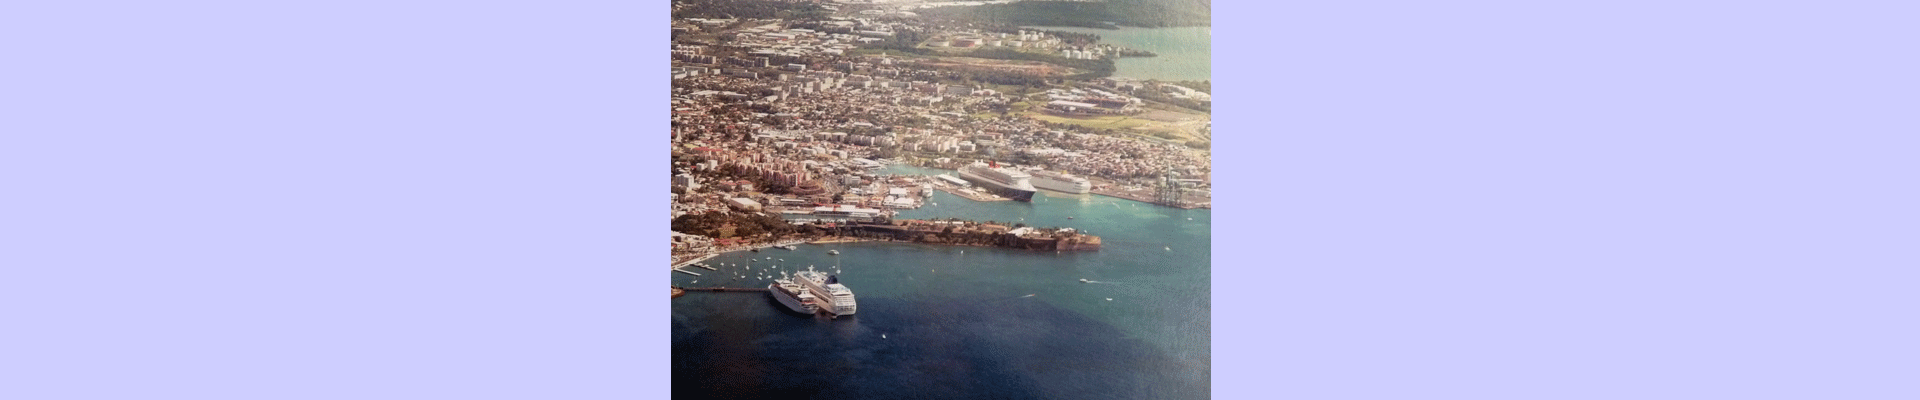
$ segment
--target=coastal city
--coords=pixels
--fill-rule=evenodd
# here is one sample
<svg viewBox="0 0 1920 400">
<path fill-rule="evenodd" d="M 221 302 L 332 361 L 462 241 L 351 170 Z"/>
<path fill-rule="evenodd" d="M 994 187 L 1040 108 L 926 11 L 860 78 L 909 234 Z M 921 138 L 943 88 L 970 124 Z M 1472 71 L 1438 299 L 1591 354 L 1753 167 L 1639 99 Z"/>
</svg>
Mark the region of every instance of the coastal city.
<svg viewBox="0 0 1920 400">
<path fill-rule="evenodd" d="M 1103 77 L 1075 67 L 1144 53 L 1095 42 L 1091 35 L 1014 27 L 976 27 L 906 11 L 928 7 L 925 3 L 825 3 L 765 1 L 726 4 L 757 4 L 778 14 L 809 16 L 801 18 L 676 18 L 672 25 L 672 218 L 709 214 L 778 216 L 789 222 L 883 222 L 900 210 L 922 206 L 933 189 L 983 201 L 1008 199 L 957 174 L 934 177 L 890 176 L 877 171 L 890 163 L 951 170 L 988 162 L 991 169 L 1045 175 L 1066 182 L 1049 189 L 1118 197 L 1183 208 L 1210 208 L 1210 97 L 1206 92 L 1169 82 Z M 679 233 L 674 242 L 675 264 L 733 246 L 769 246 L 797 239 L 797 233 L 714 231 Z M 676 12 L 702 7 L 698 4 L 675 3 Z"/>
<path fill-rule="evenodd" d="M 669 198 L 676 396 L 771 397 L 894 398 L 918 396 L 917 384 L 964 382 L 966 373 L 901 374 L 904 360 L 846 365 L 831 361 L 853 352 L 966 337 L 1013 346 L 1044 345 L 1060 338 L 1013 339 L 1005 329 L 963 333 L 977 326 L 1045 326 L 1048 331 L 1082 331 L 1103 350 L 1069 361 L 1037 355 L 1011 357 L 1007 363 L 1083 363 L 1162 389 L 1116 386 L 1107 398 L 1192 398 L 1205 395 L 1206 375 L 1208 313 L 1212 179 L 1211 82 L 1207 76 L 1205 11 L 1168 12 L 1160 0 L 1061 1 L 680 0 L 672 2 Z M 890 383 L 873 386 L 771 381 L 743 374 L 772 359 L 766 368 L 859 370 Z M 956 392 L 987 397 L 1077 398 L 1086 395 L 1051 384 L 1036 388 L 973 387 Z M 967 314 L 959 325 L 890 322 L 937 310 Z M 967 352 L 924 349 L 914 359 L 960 363 Z M 797 344 L 732 350 L 742 335 Z M 941 293 L 971 293 L 958 302 L 903 304 Z M 971 304 L 991 299 L 1002 312 L 977 315 Z M 856 346 L 821 336 L 824 331 L 861 338 Z M 1123 289 L 1156 275 L 1151 292 Z M 1142 364 L 1090 361 L 1106 358 L 1149 361 Z M 714 324 L 756 326 L 715 332 Z M 970 288 L 926 285 L 970 281 Z M 1151 338 L 1151 347 L 1126 341 Z"/>
</svg>

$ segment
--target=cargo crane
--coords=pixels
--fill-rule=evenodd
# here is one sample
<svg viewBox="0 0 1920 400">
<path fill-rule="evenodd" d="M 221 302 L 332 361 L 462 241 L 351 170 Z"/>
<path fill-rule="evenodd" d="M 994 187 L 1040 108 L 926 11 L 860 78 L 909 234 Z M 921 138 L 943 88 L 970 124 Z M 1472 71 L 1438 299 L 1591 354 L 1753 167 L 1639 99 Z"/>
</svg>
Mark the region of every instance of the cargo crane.
<svg viewBox="0 0 1920 400">
<path fill-rule="evenodd" d="M 1156 191 L 1155 204 L 1177 207 L 1181 207 L 1185 202 L 1185 187 L 1183 183 L 1179 181 L 1180 174 L 1169 168 L 1163 174 L 1162 180 Z"/>
</svg>

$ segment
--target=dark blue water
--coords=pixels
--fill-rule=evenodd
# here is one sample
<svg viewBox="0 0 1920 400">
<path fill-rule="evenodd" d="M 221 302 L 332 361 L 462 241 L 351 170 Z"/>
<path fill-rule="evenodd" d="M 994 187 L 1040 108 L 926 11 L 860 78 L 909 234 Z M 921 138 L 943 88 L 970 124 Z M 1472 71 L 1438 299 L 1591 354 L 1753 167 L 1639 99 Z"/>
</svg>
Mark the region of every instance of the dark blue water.
<svg viewBox="0 0 1920 400">
<path fill-rule="evenodd" d="M 1096 252 L 1053 252 L 891 243 L 800 245 L 796 251 L 776 249 L 726 254 L 707 263 L 751 264 L 753 268 L 721 266 L 722 272 L 695 269 L 702 277 L 673 273 L 673 283 L 686 286 L 764 287 L 767 282 L 751 276 L 777 264 L 780 270 L 839 268 L 841 281 L 858 295 L 859 314 L 833 320 L 788 314 L 763 293 L 691 293 L 673 301 L 673 390 L 677 398 L 817 398 L 884 399 L 907 398 L 1094 398 L 1161 399 L 1206 398 L 1210 387 L 1210 211 L 1173 209 L 1100 196 L 1044 192 L 1032 202 L 975 202 L 943 193 L 935 194 L 936 205 L 902 212 L 900 218 L 957 218 L 1080 228 L 1103 237 L 1105 248 Z M 921 169 L 890 167 L 894 172 L 929 172 Z M 734 272 L 749 272 L 746 279 L 732 278 Z"/>
</svg>

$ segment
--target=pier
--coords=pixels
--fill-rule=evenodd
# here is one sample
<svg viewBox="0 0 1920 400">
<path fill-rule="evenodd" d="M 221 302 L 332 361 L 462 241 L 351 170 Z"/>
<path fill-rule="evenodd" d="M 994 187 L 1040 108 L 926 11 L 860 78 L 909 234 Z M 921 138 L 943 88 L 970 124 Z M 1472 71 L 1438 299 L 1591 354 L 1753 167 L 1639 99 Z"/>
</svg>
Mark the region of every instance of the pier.
<svg viewBox="0 0 1920 400">
<path fill-rule="evenodd" d="M 693 272 L 680 269 L 673 269 L 674 272 L 677 272 L 684 273 L 696 276 L 700 276 L 702 275 L 694 272 Z"/>
<path fill-rule="evenodd" d="M 985 202 L 1002 201 L 1011 201 L 1011 199 L 998 196 L 978 189 L 949 187 L 945 185 L 936 185 L 935 189 L 964 198 L 975 201 Z"/>
<path fill-rule="evenodd" d="M 768 288 L 738 288 L 716 287 L 708 287 L 692 288 L 676 287 L 674 288 L 686 291 L 726 292 L 767 292 Z"/>
<path fill-rule="evenodd" d="M 674 256 L 671 268 L 677 269 L 713 258 L 720 254 L 711 252 L 701 254 L 691 254 Z"/>
</svg>

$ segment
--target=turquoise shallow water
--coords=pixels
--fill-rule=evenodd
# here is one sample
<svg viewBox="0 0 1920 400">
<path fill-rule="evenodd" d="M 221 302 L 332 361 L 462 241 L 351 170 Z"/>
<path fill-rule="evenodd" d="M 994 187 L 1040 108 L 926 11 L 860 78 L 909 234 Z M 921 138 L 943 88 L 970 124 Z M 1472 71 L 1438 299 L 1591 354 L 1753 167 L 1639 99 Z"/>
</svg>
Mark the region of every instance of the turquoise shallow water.
<svg viewBox="0 0 1920 400">
<path fill-rule="evenodd" d="M 1102 43 L 1155 52 L 1159 57 L 1138 58 L 1130 57 L 1117 60 L 1115 76 L 1122 77 L 1176 81 L 1181 80 L 1210 80 L 1211 64 L 1211 27 L 1146 28 L 1124 27 L 1114 30 L 1073 27 L 1032 27 L 1031 28 L 1101 35 Z"/>
<path fill-rule="evenodd" d="M 754 273 L 778 264 L 780 270 L 840 268 L 840 279 L 858 294 L 860 313 L 835 320 L 786 314 L 762 293 L 691 293 L 673 302 L 674 378 L 676 396 L 862 398 L 943 397 L 966 398 L 1205 398 L 1210 378 L 1210 210 L 1181 210 L 1094 195 L 1070 195 L 1043 191 L 1033 202 L 976 202 L 937 191 L 929 207 L 901 212 L 900 218 L 961 218 L 1080 228 L 1104 238 L 1102 251 L 1061 253 L 990 248 L 887 243 L 800 245 L 796 251 L 772 249 L 723 255 L 708 264 L 752 264 Z M 688 286 L 765 287 L 767 280 L 731 278 L 746 267 L 722 266 L 720 272 L 695 269 L 702 277 L 673 273 L 673 283 Z M 893 173 L 943 172 L 895 165 Z"/>
</svg>

